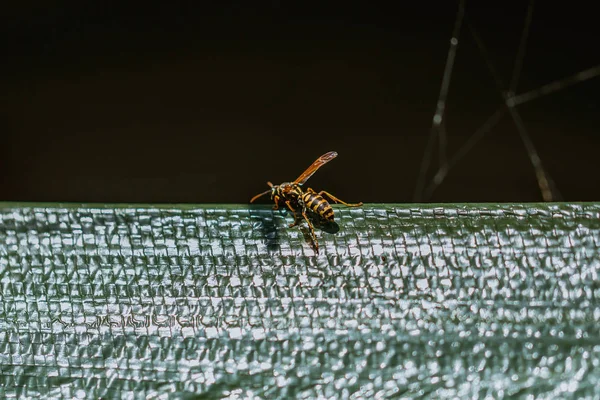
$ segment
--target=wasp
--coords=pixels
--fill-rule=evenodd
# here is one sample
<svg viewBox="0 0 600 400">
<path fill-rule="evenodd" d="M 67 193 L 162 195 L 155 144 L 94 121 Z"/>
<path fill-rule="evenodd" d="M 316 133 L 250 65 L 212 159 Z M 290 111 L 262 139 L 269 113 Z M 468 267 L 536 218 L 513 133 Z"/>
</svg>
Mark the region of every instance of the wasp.
<svg viewBox="0 0 600 400">
<path fill-rule="evenodd" d="M 317 254 L 319 250 L 318 242 L 316 238 L 313 225 L 307 215 L 308 210 L 328 222 L 334 222 L 334 212 L 331 206 L 324 196 L 335 202 L 350 207 L 358 207 L 364 204 L 361 202 L 354 204 L 347 203 L 325 191 L 316 192 L 310 188 L 303 189 L 303 186 L 310 177 L 321 167 L 339 155 L 335 151 L 331 151 L 316 159 L 294 182 L 286 182 L 279 185 L 274 185 L 270 182 L 267 183 L 270 189 L 255 196 L 250 200 L 250 204 L 262 196 L 271 193 L 271 198 L 275 204 L 272 209 L 278 210 L 280 202 L 283 202 L 294 215 L 294 222 L 288 226 L 291 228 L 297 225 L 301 222 L 300 214 L 307 222 Z"/>
</svg>

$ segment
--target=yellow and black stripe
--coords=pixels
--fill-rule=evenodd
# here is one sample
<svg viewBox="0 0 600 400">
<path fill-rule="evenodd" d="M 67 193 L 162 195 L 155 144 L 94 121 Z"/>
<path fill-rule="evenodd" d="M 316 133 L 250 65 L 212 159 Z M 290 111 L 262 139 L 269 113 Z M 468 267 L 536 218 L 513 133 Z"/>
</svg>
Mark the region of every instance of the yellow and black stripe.
<svg viewBox="0 0 600 400">
<path fill-rule="evenodd" d="M 334 212 L 330 204 L 320 195 L 316 193 L 312 192 L 307 192 L 302 194 L 302 200 L 305 206 L 314 212 L 322 218 L 328 221 L 333 221 L 334 216 Z"/>
</svg>

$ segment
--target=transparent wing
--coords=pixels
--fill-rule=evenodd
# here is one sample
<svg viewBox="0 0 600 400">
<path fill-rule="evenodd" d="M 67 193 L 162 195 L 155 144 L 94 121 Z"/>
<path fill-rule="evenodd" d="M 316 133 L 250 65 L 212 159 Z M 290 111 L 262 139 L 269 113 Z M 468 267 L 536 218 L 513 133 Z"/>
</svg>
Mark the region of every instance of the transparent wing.
<svg viewBox="0 0 600 400">
<path fill-rule="evenodd" d="M 334 151 L 330 151 L 320 157 L 312 163 L 312 165 L 307 168 L 294 182 L 294 183 L 302 185 L 323 165 L 337 157 L 338 153 Z"/>
</svg>

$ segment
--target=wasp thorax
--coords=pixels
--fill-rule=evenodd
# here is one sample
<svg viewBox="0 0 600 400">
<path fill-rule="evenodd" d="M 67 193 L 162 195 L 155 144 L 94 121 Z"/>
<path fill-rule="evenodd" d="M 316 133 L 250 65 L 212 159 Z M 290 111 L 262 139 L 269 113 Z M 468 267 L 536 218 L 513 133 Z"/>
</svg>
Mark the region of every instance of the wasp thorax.
<svg viewBox="0 0 600 400">
<path fill-rule="evenodd" d="M 293 184 L 286 182 L 279 185 L 281 193 L 288 193 L 293 190 Z"/>
</svg>

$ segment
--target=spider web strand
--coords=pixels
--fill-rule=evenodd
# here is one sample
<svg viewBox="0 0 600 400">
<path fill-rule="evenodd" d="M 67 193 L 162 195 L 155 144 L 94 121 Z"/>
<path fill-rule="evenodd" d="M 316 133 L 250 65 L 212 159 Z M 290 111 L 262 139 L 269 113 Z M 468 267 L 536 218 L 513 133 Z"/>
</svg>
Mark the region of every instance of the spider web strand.
<svg viewBox="0 0 600 400">
<path fill-rule="evenodd" d="M 464 12 L 466 0 L 460 0 L 457 15 L 454 26 L 449 50 L 444 70 L 442 82 L 430 133 L 419 171 L 419 175 L 413 198 L 415 202 L 421 201 L 427 173 L 431 160 L 435 138 L 439 131 L 439 127 L 442 122 L 451 78 L 459 39 L 460 32 L 464 16 Z"/>
<path fill-rule="evenodd" d="M 561 90 L 565 88 L 585 81 L 591 79 L 600 75 L 600 65 L 596 66 L 570 76 L 550 83 L 533 90 L 514 96 L 508 99 L 507 104 L 510 106 L 516 106 L 531 101 L 548 94 Z"/>
</svg>

